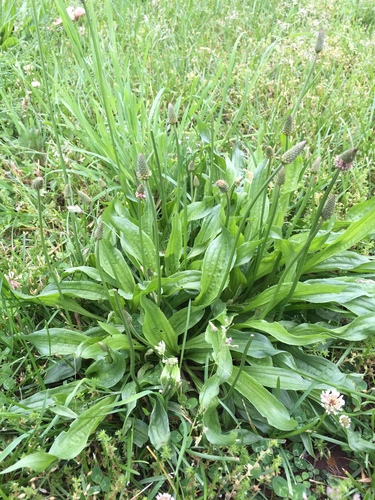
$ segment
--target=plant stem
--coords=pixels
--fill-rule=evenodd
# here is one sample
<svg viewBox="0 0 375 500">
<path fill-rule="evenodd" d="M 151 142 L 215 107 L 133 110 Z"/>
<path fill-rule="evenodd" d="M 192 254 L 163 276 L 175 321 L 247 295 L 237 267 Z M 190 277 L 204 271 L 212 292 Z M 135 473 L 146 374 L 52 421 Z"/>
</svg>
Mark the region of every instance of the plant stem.
<svg viewBox="0 0 375 500">
<path fill-rule="evenodd" d="M 140 245 L 141 249 L 141 253 L 143 272 L 143 278 L 146 279 L 147 271 L 147 266 L 144 249 L 143 239 L 142 218 L 142 213 L 141 206 L 142 202 L 140 198 L 138 201 L 138 215 L 139 231 Z"/>
<path fill-rule="evenodd" d="M 166 225 L 168 225 L 169 220 L 166 202 L 166 196 L 164 186 L 165 181 L 162 173 L 161 166 L 158 153 L 156 144 L 153 131 L 150 132 L 154 151 L 155 159 L 158 171 L 159 178 L 158 191 L 159 189 L 162 205 L 162 218 L 165 222 Z"/>
<path fill-rule="evenodd" d="M 157 302 L 156 300 L 157 305 L 160 305 L 161 299 L 161 293 L 162 288 L 161 281 L 161 273 L 160 256 L 159 239 L 158 224 L 155 204 L 153 198 L 152 192 L 148 181 L 146 181 L 147 194 L 148 198 L 152 204 L 153 208 L 152 212 L 154 221 L 154 232 L 155 254 L 156 262 L 157 284 Z"/>
<path fill-rule="evenodd" d="M 237 230 L 234 240 L 233 245 L 227 265 L 223 275 L 222 283 L 217 296 L 220 297 L 225 285 L 227 277 L 230 271 L 236 250 L 236 247 L 240 236 L 244 228 L 250 213 L 257 200 L 261 196 L 271 180 L 275 177 L 283 165 L 281 163 L 270 176 L 266 180 L 261 187 L 258 192 L 252 200 L 250 200 L 243 215 L 241 215 L 241 221 Z"/>
</svg>

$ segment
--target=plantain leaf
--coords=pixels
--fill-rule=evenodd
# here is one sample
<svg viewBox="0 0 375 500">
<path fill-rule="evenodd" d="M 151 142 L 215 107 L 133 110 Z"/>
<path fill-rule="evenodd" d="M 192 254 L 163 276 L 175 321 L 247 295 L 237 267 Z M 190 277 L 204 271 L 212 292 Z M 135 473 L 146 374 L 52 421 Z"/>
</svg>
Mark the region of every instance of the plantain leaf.
<svg viewBox="0 0 375 500">
<path fill-rule="evenodd" d="M 188 205 L 187 210 L 187 218 L 188 222 L 198 220 L 207 217 L 211 212 L 213 208 L 214 201 L 214 197 L 206 197 L 201 201 L 192 203 Z"/>
<path fill-rule="evenodd" d="M 52 463 L 56 461 L 58 457 L 48 453 L 42 452 L 38 452 L 33 454 L 25 456 L 13 465 L 7 468 L 0 472 L 0 474 L 5 474 L 21 468 L 29 468 L 36 472 L 42 472 L 48 468 Z"/>
<path fill-rule="evenodd" d="M 242 371 L 235 385 L 235 389 L 255 407 L 262 416 L 266 418 L 269 424 L 277 429 L 284 430 L 292 430 L 297 426 L 297 422 L 291 418 L 285 406 L 256 380 L 247 373 Z M 233 371 L 231 376 L 227 382 L 232 385 L 238 373 L 238 367 L 233 366 Z"/>
<path fill-rule="evenodd" d="M 124 293 L 123 297 L 130 300 L 133 296 L 135 285 L 134 279 L 128 265 L 119 249 L 110 244 L 110 243 L 107 239 L 103 239 L 98 242 L 100 264 L 104 271 L 110 276 L 115 279 L 117 283 L 117 287 L 121 289 Z"/>
<path fill-rule="evenodd" d="M 351 450 L 355 453 L 368 453 L 373 454 L 375 451 L 375 443 L 368 440 L 363 439 L 359 432 L 355 432 L 348 428 L 348 443 Z"/>
<path fill-rule="evenodd" d="M 216 407 L 218 405 L 214 404 L 208 407 L 205 411 L 203 415 L 203 425 L 206 430 L 205 435 L 208 441 L 212 444 L 218 446 L 230 446 L 234 444 L 237 438 L 237 432 L 233 431 L 227 434 L 222 434 L 219 419 Z"/>
<path fill-rule="evenodd" d="M 142 239 L 143 247 L 141 244 L 139 227 L 126 218 L 112 215 L 111 220 L 116 228 L 120 231 L 120 240 L 125 252 L 131 256 L 140 264 L 142 264 L 142 251 L 143 249 L 145 260 L 145 265 L 150 269 L 154 271 L 156 270 L 156 252 L 154 243 L 146 233 L 142 232 Z"/>
<path fill-rule="evenodd" d="M 371 207 L 361 219 L 355 221 L 348 227 L 346 231 L 336 238 L 334 242 L 324 248 L 319 252 L 310 257 L 303 268 L 303 273 L 309 272 L 316 266 L 329 258 L 339 254 L 353 246 L 373 231 L 373 222 L 375 214 L 375 196 L 372 199 Z"/>
<path fill-rule="evenodd" d="M 106 397 L 101 400 L 79 415 L 77 419 L 71 424 L 67 432 L 64 431 L 59 434 L 49 451 L 50 454 L 61 459 L 69 460 L 75 458 L 85 447 L 90 436 L 112 408 L 115 398 L 113 397 Z"/>
<path fill-rule="evenodd" d="M 172 220 L 171 225 L 172 227 L 169 239 L 164 258 L 166 275 L 169 276 L 175 273 L 179 270 L 180 264 L 180 259 L 182 251 L 182 231 L 181 220 L 178 214 L 175 214 Z"/>
<path fill-rule="evenodd" d="M 92 380 L 100 386 L 107 388 L 111 388 L 119 382 L 125 373 L 125 360 L 124 355 L 112 349 L 107 345 L 108 355 L 104 358 L 99 359 L 89 366 L 86 371 L 86 376 Z"/>
<path fill-rule="evenodd" d="M 85 299 L 95 301 L 108 299 L 106 293 L 102 285 L 100 284 L 88 281 L 61 281 L 59 284 L 59 288 L 53 283 L 49 284 L 40 294 L 38 297 L 42 300 L 47 297 L 58 299 L 60 296 L 60 291 L 65 296 Z"/>
<path fill-rule="evenodd" d="M 223 288 L 223 283 L 227 282 L 229 278 L 229 272 L 227 276 L 224 275 L 228 268 L 228 264 L 234 243 L 234 238 L 230 232 L 224 227 L 221 233 L 210 243 L 205 254 L 202 265 L 201 292 L 195 300 L 194 305 L 203 307 L 211 304 L 216 299 Z M 229 271 L 233 266 L 236 257 L 234 254 L 232 261 L 229 265 Z"/>
<path fill-rule="evenodd" d="M 160 397 L 156 397 L 154 400 L 154 405 L 153 409 L 151 413 L 149 426 L 148 430 L 148 434 L 152 445 L 158 450 L 164 446 L 168 444 L 170 437 L 170 429 L 169 425 L 168 416 L 162 401 Z"/>
<path fill-rule="evenodd" d="M 162 341 L 164 341 L 168 349 L 173 353 L 177 353 L 178 349 L 177 336 L 168 320 L 162 311 L 155 303 L 143 296 L 141 298 L 141 305 L 145 313 L 143 325 L 143 332 L 146 339 L 147 339 L 151 346 L 157 346 Z"/>
<path fill-rule="evenodd" d="M 96 340 L 89 337 L 83 333 L 77 331 L 60 328 L 52 328 L 50 329 L 43 329 L 27 335 L 22 335 L 23 338 L 28 341 L 36 347 L 40 354 L 49 356 L 52 355 L 64 355 L 75 354 L 78 348 L 81 344 L 98 342 Z"/>
</svg>

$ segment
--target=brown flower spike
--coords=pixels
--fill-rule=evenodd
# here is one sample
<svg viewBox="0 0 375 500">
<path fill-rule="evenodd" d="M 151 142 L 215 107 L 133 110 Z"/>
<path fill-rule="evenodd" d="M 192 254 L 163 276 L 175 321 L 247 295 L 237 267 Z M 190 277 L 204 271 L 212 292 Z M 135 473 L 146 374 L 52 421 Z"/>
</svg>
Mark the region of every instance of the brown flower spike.
<svg viewBox="0 0 375 500">
<path fill-rule="evenodd" d="M 347 150 L 343 153 L 335 158 L 335 162 L 334 163 L 336 167 L 340 170 L 346 171 L 352 168 L 356 154 L 358 150 L 357 148 L 352 148 Z"/>
</svg>

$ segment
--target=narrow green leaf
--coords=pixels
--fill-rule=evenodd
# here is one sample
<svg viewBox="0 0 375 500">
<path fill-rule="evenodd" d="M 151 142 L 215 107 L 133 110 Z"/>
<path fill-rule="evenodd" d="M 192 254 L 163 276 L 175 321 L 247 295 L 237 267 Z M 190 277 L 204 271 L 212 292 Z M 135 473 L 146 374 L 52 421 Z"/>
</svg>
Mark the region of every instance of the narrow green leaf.
<svg viewBox="0 0 375 500">
<path fill-rule="evenodd" d="M 173 353 L 177 353 L 178 349 L 177 336 L 165 315 L 155 303 L 145 297 L 141 296 L 141 305 L 145 312 L 145 315 L 143 325 L 143 334 L 150 344 L 150 346 L 157 346 L 160 341 L 164 341 L 168 349 Z"/>
<path fill-rule="evenodd" d="M 269 424 L 277 429 L 284 430 L 292 430 L 297 426 L 297 422 L 291 418 L 285 406 L 274 396 L 268 391 L 256 380 L 244 371 L 242 371 L 236 383 L 235 389 L 255 407 L 262 416 L 266 418 Z M 233 366 L 233 372 L 228 382 L 231 385 L 234 381 L 238 372 L 238 367 Z"/>
<path fill-rule="evenodd" d="M 205 435 L 209 442 L 214 445 L 219 446 L 230 446 L 234 444 L 237 438 L 238 433 L 233 431 L 227 434 L 223 434 L 221 430 L 219 419 L 216 407 L 216 404 L 215 404 L 208 407 L 205 411 L 203 415 L 203 425 L 205 429 Z"/>
<path fill-rule="evenodd" d="M 78 298 L 95 301 L 102 300 L 106 300 L 107 296 L 102 285 L 100 284 L 88 281 L 61 281 L 59 284 L 59 288 L 64 296 Z M 54 283 L 51 283 L 40 293 L 39 298 L 49 297 L 58 299 L 60 295 L 59 291 Z"/>
<path fill-rule="evenodd" d="M 7 445 L 0 453 L 0 464 L 23 440 L 30 438 L 31 433 L 30 431 L 28 432 L 20 435 Z"/>
<path fill-rule="evenodd" d="M 185 331 L 187 320 L 188 311 L 189 307 L 186 307 L 177 311 L 169 320 L 170 323 L 176 335 L 180 335 Z M 196 324 L 201 320 L 204 314 L 204 308 L 192 307 L 191 306 L 189 316 L 189 323 L 187 326 L 188 329 L 192 328 Z"/>
<path fill-rule="evenodd" d="M 182 251 L 182 247 L 183 243 L 182 238 L 182 229 L 181 220 L 178 214 L 174 214 L 174 216 L 171 223 L 172 227 L 165 254 L 164 258 L 166 275 L 169 276 L 175 273 L 179 270 L 180 264 L 180 259 Z"/>
<path fill-rule="evenodd" d="M 42 472 L 48 468 L 52 463 L 56 461 L 58 457 L 48 453 L 42 452 L 39 452 L 26 456 L 21 459 L 13 465 L 0 472 L 0 474 L 6 474 L 18 469 L 23 468 L 29 468 L 36 472 Z"/>
<path fill-rule="evenodd" d="M 126 218 L 112 215 L 111 220 L 115 226 L 120 232 L 121 239 L 121 244 L 127 254 L 133 257 L 140 264 L 142 264 L 142 248 L 140 238 L 140 232 L 139 227 Z M 142 232 L 143 250 L 144 251 L 145 263 L 149 269 L 156 271 L 156 262 L 155 258 L 156 252 L 154 243 L 146 233 Z"/>
<path fill-rule="evenodd" d="M 245 327 L 266 333 L 267 333 L 276 339 L 286 344 L 299 346 L 304 345 L 309 345 L 321 342 L 330 337 L 325 331 L 317 333 L 313 331 L 311 334 L 298 335 L 294 335 L 286 330 L 280 323 L 274 322 L 268 322 L 264 320 L 250 320 L 244 323 L 236 325 L 237 328 L 243 328 Z"/>
<path fill-rule="evenodd" d="M 150 418 L 148 433 L 151 443 L 157 450 L 168 444 L 170 437 L 170 429 L 169 425 L 168 416 L 162 401 L 160 397 L 156 397 L 154 400 L 154 406 Z"/>
<path fill-rule="evenodd" d="M 194 246 L 204 246 L 215 237 L 216 237 L 221 230 L 222 226 L 221 220 L 220 219 L 221 207 L 222 206 L 218 205 L 213 207 L 211 211 L 204 219 L 202 225 L 198 234 L 194 241 Z M 191 251 L 194 252 L 194 247 Z"/>
<path fill-rule="evenodd" d="M 110 242 L 106 239 L 99 240 L 99 254 L 100 264 L 106 273 L 117 281 L 117 288 L 119 288 L 125 293 L 124 298 L 131 299 L 133 296 L 135 285 L 134 279 L 128 265 L 119 249 L 110 244 Z"/>
<path fill-rule="evenodd" d="M 359 432 L 355 432 L 350 429 L 348 431 L 348 443 L 351 450 L 355 453 L 365 453 L 374 454 L 375 450 L 375 443 L 371 442 L 367 439 L 363 439 Z"/>
<path fill-rule="evenodd" d="M 106 397 L 101 400 L 82 413 L 78 417 L 70 426 L 67 432 L 64 431 L 59 434 L 50 449 L 49 453 L 61 459 L 69 460 L 75 458 L 85 447 L 90 436 L 103 419 L 104 419 L 112 408 L 115 398 L 113 397 Z"/>
<path fill-rule="evenodd" d="M 372 200 L 371 209 L 360 219 L 353 222 L 344 233 L 339 236 L 333 243 L 327 246 L 319 252 L 310 257 L 303 268 L 303 273 L 307 273 L 315 266 L 331 257 L 337 255 L 353 246 L 360 241 L 370 233 L 373 232 L 373 222 L 375 214 L 375 196 Z"/>
<path fill-rule="evenodd" d="M 276 389 L 279 383 L 280 388 L 284 390 L 305 391 L 311 387 L 311 379 L 306 380 L 300 375 L 289 369 L 272 366 L 265 366 L 263 365 L 259 366 L 255 365 L 253 366 L 245 366 L 244 371 L 256 380 L 262 385 L 266 387 Z M 327 384 L 318 384 L 313 388 L 320 389 L 325 389 Z"/>
<path fill-rule="evenodd" d="M 66 355 L 73 354 L 77 351 L 78 346 L 86 342 L 94 342 L 96 341 L 91 339 L 86 335 L 77 331 L 60 328 L 52 328 L 50 329 L 43 329 L 27 335 L 22 335 L 23 338 L 28 341 L 36 347 L 40 354 L 49 356 L 52 355 Z"/>
<path fill-rule="evenodd" d="M 187 216 L 188 222 L 198 220 L 204 218 L 209 215 L 213 208 L 214 201 L 214 197 L 206 197 L 201 201 L 192 203 L 188 205 L 187 210 Z"/>
<path fill-rule="evenodd" d="M 222 289 L 223 282 L 227 282 L 229 278 L 229 273 L 226 277 L 224 274 L 228 267 L 228 262 L 230 258 L 234 243 L 234 238 L 230 232 L 224 227 L 221 233 L 210 243 L 205 254 L 202 265 L 201 292 L 195 300 L 194 305 L 205 306 L 210 305 L 218 296 Z M 234 255 L 229 267 L 229 271 L 233 266 L 236 256 Z"/>
<path fill-rule="evenodd" d="M 113 350 L 108 346 L 106 346 L 108 350 L 108 355 L 104 358 L 99 359 L 90 365 L 86 371 L 86 376 L 99 385 L 103 387 L 110 388 L 117 384 L 121 379 L 125 372 L 125 359 L 123 354 Z"/>
</svg>

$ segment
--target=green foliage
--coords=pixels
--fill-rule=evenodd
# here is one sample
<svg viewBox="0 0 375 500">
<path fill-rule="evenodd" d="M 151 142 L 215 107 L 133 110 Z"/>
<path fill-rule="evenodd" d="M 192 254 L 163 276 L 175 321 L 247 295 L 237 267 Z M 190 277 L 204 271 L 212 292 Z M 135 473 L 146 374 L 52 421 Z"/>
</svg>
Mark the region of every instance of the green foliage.
<svg viewBox="0 0 375 500">
<path fill-rule="evenodd" d="M 347 139 L 334 143 L 324 119 L 324 99 L 316 101 L 323 110 L 323 120 L 307 96 L 318 92 L 317 81 L 325 75 L 332 88 L 335 77 L 322 60 L 327 49 L 316 51 L 303 81 L 281 96 L 273 111 L 267 110 L 268 123 L 259 121 L 265 106 L 260 90 L 267 68 L 269 81 L 275 81 L 278 69 L 268 64 L 284 33 L 275 30 L 275 40 L 263 40 L 256 22 L 252 28 L 260 50 L 244 53 L 245 31 L 237 31 L 228 14 L 223 36 L 228 55 L 224 64 L 202 54 L 197 77 L 190 76 L 196 58 L 176 59 L 165 49 L 165 68 L 155 75 L 149 66 L 150 55 L 154 56 L 156 27 L 147 27 L 155 2 L 128 5 L 106 1 L 100 7 L 85 1 L 86 24 L 73 23 L 62 0 L 53 1 L 51 14 L 31 1 L 44 97 L 21 69 L 19 75 L 26 89 L 32 88 L 33 108 L 16 109 L 3 89 L 8 155 L 14 148 L 25 163 L 28 180 L 45 177 L 45 190 L 31 191 L 17 167 L 10 165 L 4 205 L 9 212 L 5 232 L 30 223 L 37 234 L 44 275 L 36 287 L 16 284 L 13 274 L 1 279 L 2 408 L 1 421 L 7 432 L 0 455 L 9 495 L 28 495 L 24 469 L 33 469 L 42 484 L 49 484 L 52 467 L 58 467 L 62 484 L 71 484 L 70 492 L 59 486 L 60 497 L 98 495 L 113 498 L 169 491 L 176 498 L 253 497 L 316 498 L 325 493 L 308 480 L 327 481 L 312 467 L 319 450 L 329 456 L 331 442 L 352 454 L 371 477 L 374 456 L 372 406 L 375 398 L 367 391 L 365 378 L 352 367 L 349 356 L 356 345 L 371 344 L 375 311 L 374 258 L 356 250 L 369 244 L 373 231 L 375 199 L 365 193 L 361 202 L 348 207 L 346 196 L 359 178 L 356 170 L 340 171 L 332 165 L 319 175 L 309 167 L 316 157 L 341 154 Z M 159 4 L 166 45 L 170 46 L 171 29 L 181 22 L 179 16 L 198 8 L 191 3 L 174 8 Z M 336 388 L 345 398 L 345 415 L 350 416 L 349 429 L 340 424 L 340 415 L 322 408 L 321 393 Z M 16 223 L 12 222 L 12 195 L 26 192 L 31 214 L 22 211 Z M 53 51 L 47 50 L 46 25 L 56 14 L 62 19 L 51 36 Z M 143 41 L 141 58 L 121 54 L 122 42 L 132 47 Z M 179 28 L 192 52 L 198 50 L 193 33 L 183 23 Z M 112 27 L 115 13 L 117 26 L 132 16 L 133 37 Z M 9 2 L 6 29 L 1 36 L 9 39 L 16 11 Z M 349 484 L 363 495 L 366 487 L 357 480 L 358 465 Z M 332 193 L 337 196 L 336 214 L 323 210 Z M 304 137 L 282 128 L 288 115 Z M 66 66 L 58 60 L 56 46 L 71 59 Z M 53 205 L 52 190 L 61 192 L 59 209 Z M 251 16 L 271 23 L 267 11 Z M 347 136 L 360 142 L 363 130 Z M 244 86 L 239 94 L 233 92 L 240 80 Z M 248 111 L 254 122 L 242 123 Z M 41 159 L 48 154 L 50 172 Z M 297 14 L 294 5 L 288 14 L 292 20 Z M 184 92 L 177 96 L 177 90 L 184 79 Z M 217 17 L 220 6 L 209 3 Z M 345 135 L 340 125 L 334 135 Z"/>
</svg>

